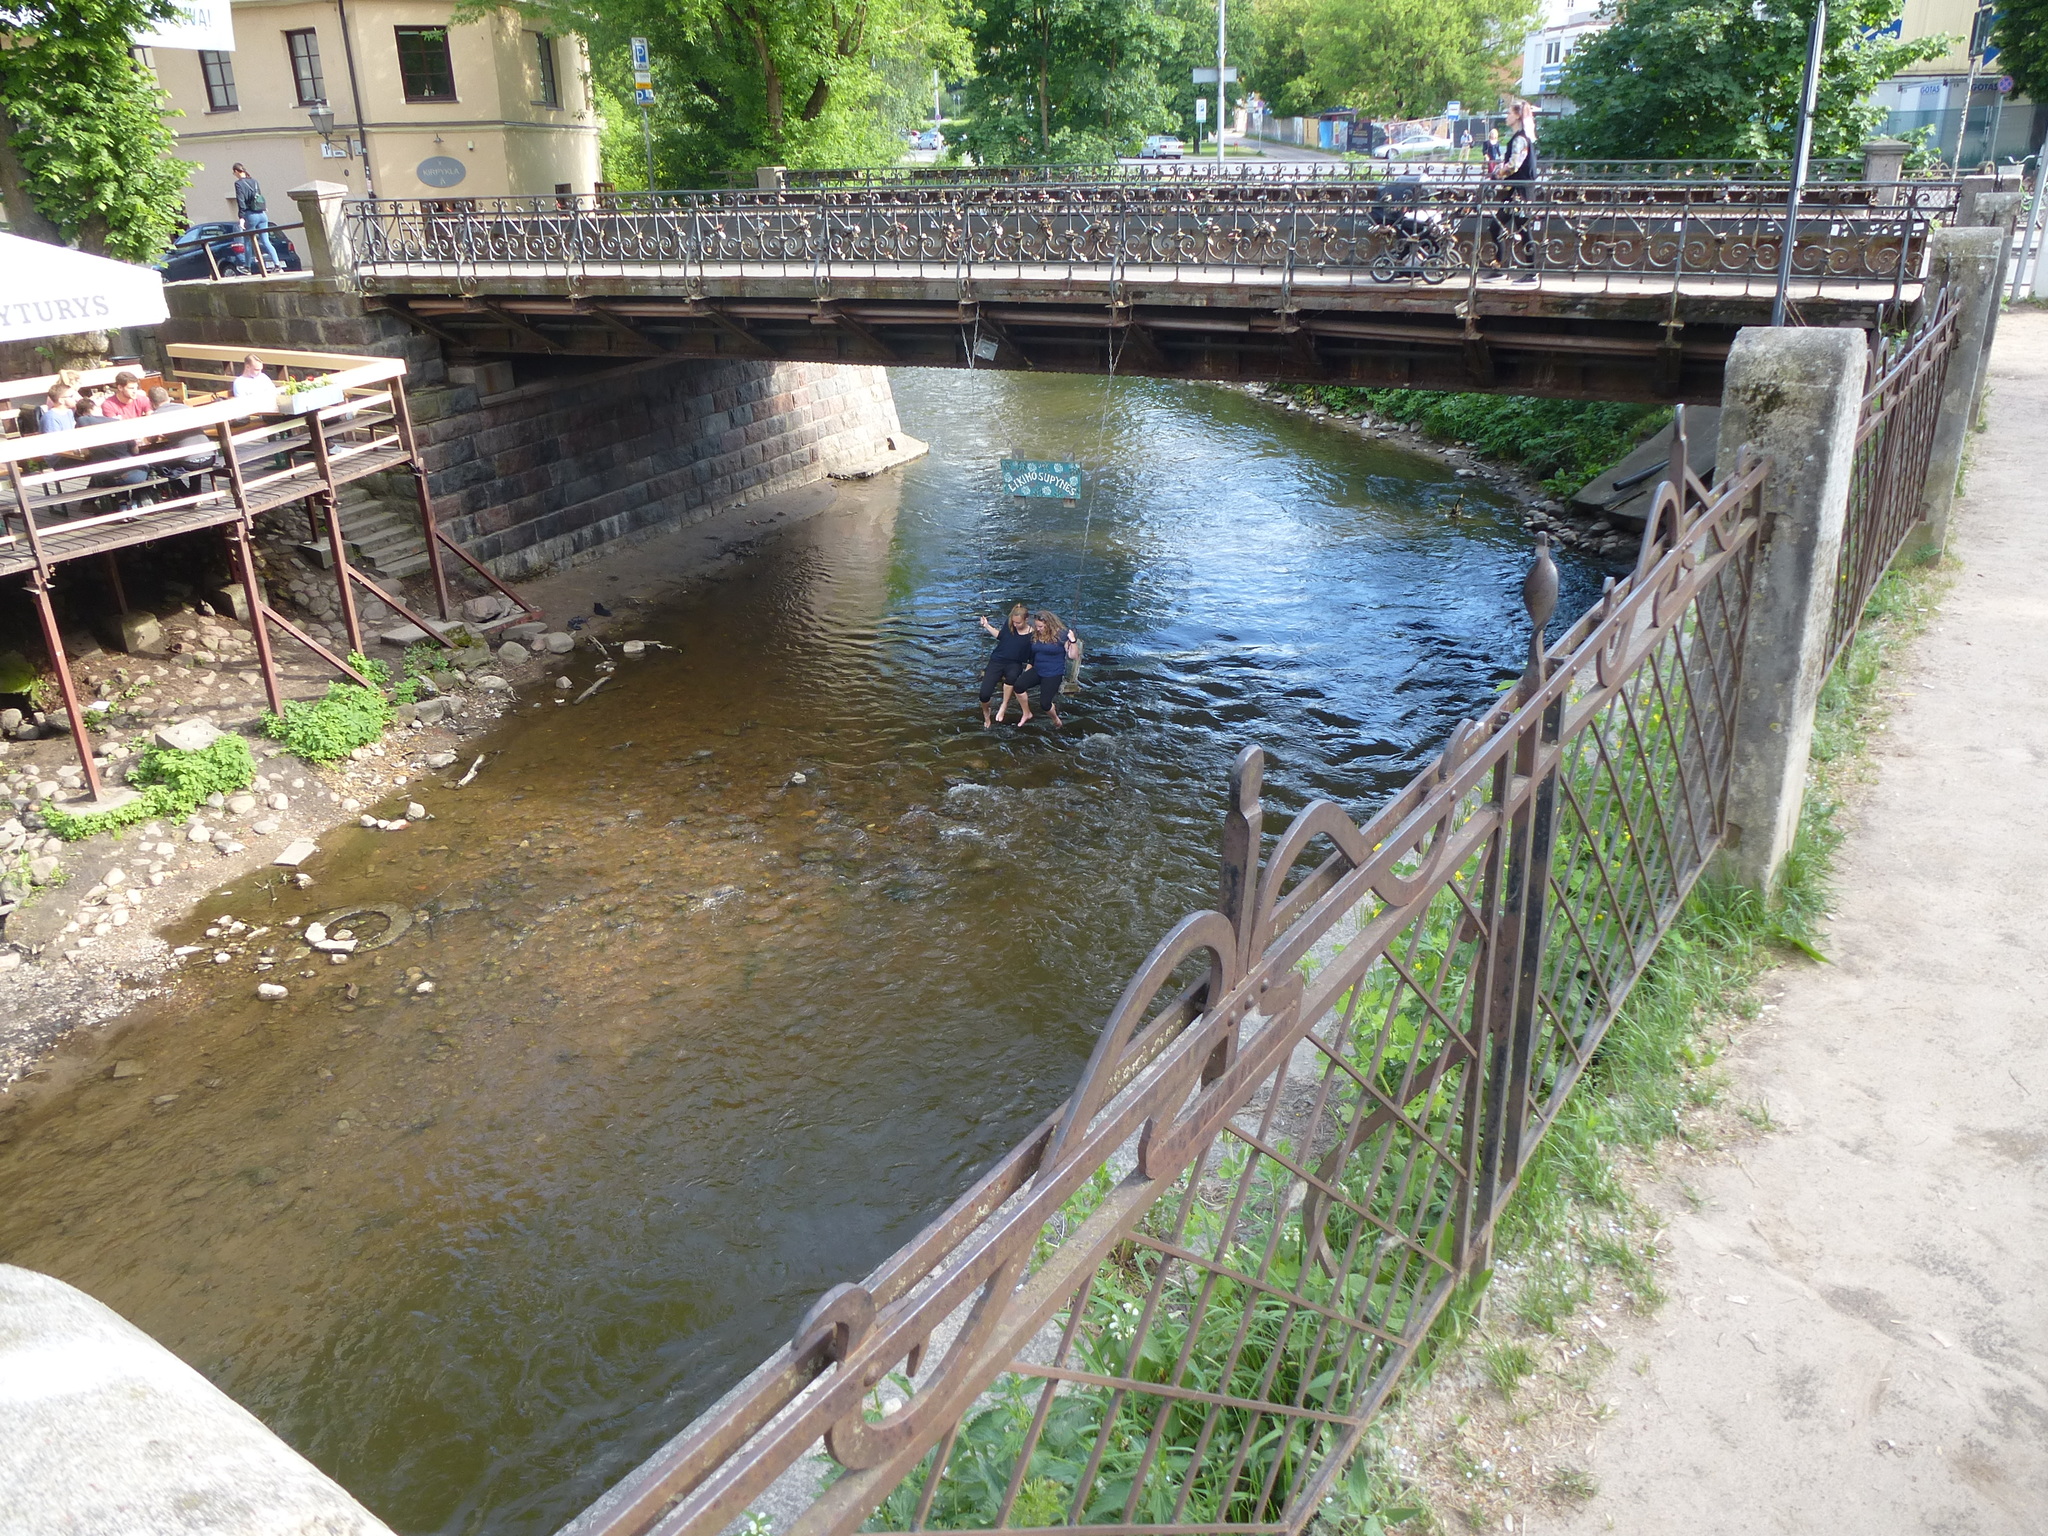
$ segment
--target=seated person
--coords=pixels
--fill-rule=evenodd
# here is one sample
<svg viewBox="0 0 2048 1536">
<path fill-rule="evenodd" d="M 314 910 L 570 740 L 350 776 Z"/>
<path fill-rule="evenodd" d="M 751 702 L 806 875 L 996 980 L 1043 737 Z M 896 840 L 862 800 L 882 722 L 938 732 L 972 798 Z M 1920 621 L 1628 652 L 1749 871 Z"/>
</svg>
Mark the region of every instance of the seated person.
<svg viewBox="0 0 2048 1536">
<path fill-rule="evenodd" d="M 132 466 L 93 475 L 88 483 L 91 488 L 123 492 L 112 503 L 119 510 L 135 505 L 134 488 L 145 484 L 150 478 L 148 471 L 141 466 Z M 140 449 L 135 442 L 124 441 L 104 445 L 88 450 L 86 456 L 89 463 L 103 463 L 135 457 Z M 78 416 L 76 424 L 81 428 L 106 424 L 110 419 L 97 411 L 88 411 Z"/>
<path fill-rule="evenodd" d="M 150 414 L 152 407 L 150 399 L 139 391 L 140 376 L 132 371 L 123 371 L 116 376 L 112 392 L 100 402 L 100 412 L 109 419 L 132 420 Z"/>
<path fill-rule="evenodd" d="M 218 463 L 214 442 L 203 429 L 195 428 L 182 434 L 173 433 L 154 441 L 156 446 L 189 450 L 185 456 L 164 466 L 164 471 L 179 495 L 194 495 L 199 491 L 198 475 Z M 174 399 L 164 387 L 158 386 L 148 391 L 153 416 L 167 416 L 177 412 L 188 412 L 192 409 L 187 403 Z"/>
<path fill-rule="evenodd" d="M 76 424 L 76 416 L 81 404 L 81 397 L 74 383 L 60 375 L 58 380 L 51 385 L 43 403 L 36 411 L 37 431 L 43 433 L 71 430 Z"/>
<path fill-rule="evenodd" d="M 241 372 L 233 381 L 232 392 L 236 398 L 245 401 L 255 409 L 264 412 L 275 412 L 278 408 L 277 386 L 264 370 L 264 364 L 259 356 L 251 354 L 245 357 Z"/>
</svg>

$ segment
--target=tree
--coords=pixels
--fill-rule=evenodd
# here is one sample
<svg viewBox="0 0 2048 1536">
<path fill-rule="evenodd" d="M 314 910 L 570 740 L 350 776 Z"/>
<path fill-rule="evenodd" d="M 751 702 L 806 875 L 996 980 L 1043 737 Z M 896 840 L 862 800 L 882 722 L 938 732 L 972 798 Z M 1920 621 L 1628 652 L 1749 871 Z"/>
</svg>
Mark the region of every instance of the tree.
<svg viewBox="0 0 2048 1536">
<path fill-rule="evenodd" d="M 1273 115 L 1284 117 L 1305 115 L 1327 105 L 1313 77 L 1303 38 L 1308 16 L 1316 0 L 1251 0 L 1252 36 L 1244 84 L 1263 97 Z"/>
<path fill-rule="evenodd" d="M 965 38 L 952 19 L 949 0 L 604 0 L 538 0 L 513 7 L 523 14 L 587 38 L 605 131 L 603 140 L 607 177 L 629 186 L 645 180 L 636 116 L 618 110 L 631 99 L 629 38 L 646 36 L 654 57 L 656 154 L 659 181 L 686 186 L 769 163 L 802 167 L 870 163 L 896 159 L 906 108 L 902 81 L 964 68 Z M 471 0 L 458 8 L 456 20 L 471 20 L 501 7 L 492 0 Z"/>
<path fill-rule="evenodd" d="M 1178 125 L 1177 97 L 1191 100 L 1192 84 L 1178 94 L 1166 78 L 1183 38 L 1182 21 L 1152 0 L 983 0 L 968 22 L 974 77 L 966 88 L 972 123 L 963 135 L 963 145 L 981 163 L 1088 162 L 1134 151 L 1146 133 L 1170 131 Z"/>
<path fill-rule="evenodd" d="M 1519 55 L 1524 35 L 1536 22 L 1535 0 L 1376 0 L 1369 8 L 1351 0 L 1313 0 L 1305 17 L 1301 38 L 1313 83 L 1327 103 L 1341 103 L 1376 117 L 1412 118 L 1439 114 L 1450 99 L 1491 106 L 1494 97 L 1508 84 L 1508 61 Z"/>
<path fill-rule="evenodd" d="M 1813 3 L 1766 7 L 1749 0 L 1611 0 L 1615 24 L 1579 44 L 1566 63 L 1561 87 L 1578 109 L 1548 128 L 1545 149 L 1590 158 L 1719 158 L 1786 157 L 1793 153 Z M 1874 34 L 1897 16 L 1898 0 L 1840 0 L 1829 8 L 1813 137 L 1815 156 L 1857 154 L 1885 116 L 1870 98 L 1875 86 L 1913 63 L 1942 56 L 1952 44 L 1943 36 L 1893 44 Z"/>
<path fill-rule="evenodd" d="M 2048 101 L 2048 0 L 2004 0 L 1992 39 L 2000 50 L 1996 63 L 1998 70 L 2013 77 L 2016 93 L 2025 95 L 2037 103 Z"/>
<path fill-rule="evenodd" d="M 133 261 L 155 261 L 183 226 L 183 194 L 193 165 L 174 157 L 166 99 L 152 72 L 133 57 L 129 39 L 176 13 L 171 0 L 16 0 L 0 30 L 0 199 L 15 234 Z"/>
</svg>

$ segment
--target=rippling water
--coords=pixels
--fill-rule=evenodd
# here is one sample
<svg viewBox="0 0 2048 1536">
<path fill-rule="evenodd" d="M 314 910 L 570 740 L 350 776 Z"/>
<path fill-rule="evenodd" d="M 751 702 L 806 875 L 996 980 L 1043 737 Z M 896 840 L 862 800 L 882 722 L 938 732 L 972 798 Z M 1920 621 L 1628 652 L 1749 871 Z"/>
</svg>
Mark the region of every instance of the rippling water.
<svg viewBox="0 0 2048 1536">
<path fill-rule="evenodd" d="M 548 1532 L 747 1372 L 829 1284 L 865 1273 L 1066 1093 L 1122 980 L 1176 917 L 1211 900 L 1225 773 L 1245 741 L 1269 748 L 1269 823 L 1322 794 L 1365 814 L 1516 666 L 1527 640 L 1518 595 L 1529 547 L 1505 502 L 1422 459 L 1221 389 L 1146 381 L 900 372 L 894 380 L 905 428 L 933 442 L 932 456 L 763 544 L 742 571 L 651 617 L 642 633 L 683 649 L 631 668 L 587 705 L 508 720 L 471 790 L 422 795 L 438 818 L 402 836 L 338 832 L 313 891 L 241 887 L 211 900 L 177 943 L 220 912 L 271 925 L 374 902 L 412 920 L 390 944 L 293 985 L 288 1003 L 258 1008 L 245 962 L 188 975 L 119 1042 L 144 1078 L 87 1081 L 0 1150 L 0 1256 L 80 1284 L 198 1365 L 403 1532 Z M 982 732 L 972 691 L 988 646 L 973 620 L 1017 599 L 1055 608 L 1088 642 L 1065 731 Z M 997 482 L 1001 456 L 1080 459 L 1091 475 L 1081 504 L 1011 503 Z M 1561 614 L 1590 601 L 1598 573 L 1567 563 Z"/>
</svg>

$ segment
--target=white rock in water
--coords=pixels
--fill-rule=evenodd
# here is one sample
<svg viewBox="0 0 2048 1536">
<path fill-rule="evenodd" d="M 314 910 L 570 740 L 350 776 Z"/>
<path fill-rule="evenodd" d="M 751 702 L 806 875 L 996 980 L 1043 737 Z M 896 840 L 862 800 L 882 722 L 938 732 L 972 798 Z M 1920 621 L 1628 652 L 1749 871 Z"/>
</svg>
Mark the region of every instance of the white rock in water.
<svg viewBox="0 0 2048 1536">
<path fill-rule="evenodd" d="M 369 814 L 365 814 L 360 817 L 360 825 L 367 829 L 374 829 L 381 825 L 379 818 Z"/>
<path fill-rule="evenodd" d="M 422 981 L 416 986 L 415 991 L 417 995 L 429 995 L 435 991 L 435 983 L 431 981 Z"/>
<path fill-rule="evenodd" d="M 567 690 L 573 686 L 571 679 L 565 676 L 555 679 L 555 687 L 559 690 Z"/>
<path fill-rule="evenodd" d="M 451 751 L 438 751 L 427 756 L 425 760 L 427 768 L 434 770 L 442 769 L 452 765 L 457 761 L 457 754 Z"/>
<path fill-rule="evenodd" d="M 323 923 L 314 922 L 306 925 L 303 936 L 310 943 L 318 943 L 326 939 L 327 931 Z"/>
<path fill-rule="evenodd" d="M 272 861 L 275 865 L 294 869 L 317 851 L 317 845 L 310 839 L 297 839 L 290 844 Z"/>
<path fill-rule="evenodd" d="M 807 783 L 807 776 L 802 772 L 796 772 L 791 775 L 789 782 L 792 785 L 801 785 Z"/>
<path fill-rule="evenodd" d="M 226 951 L 219 951 L 214 954 L 213 959 L 215 964 L 225 964 L 230 962 L 232 958 L 231 953 Z"/>
<path fill-rule="evenodd" d="M 567 654 L 575 648 L 575 640 L 572 634 L 557 631 L 547 633 L 540 638 L 548 654 Z"/>
<path fill-rule="evenodd" d="M 639 658 L 645 655 L 646 647 L 646 642 L 638 640 L 630 640 L 624 642 L 622 646 L 622 654 L 628 658 Z"/>
<path fill-rule="evenodd" d="M 265 982 L 259 984 L 256 990 L 256 994 L 259 998 L 267 1000 L 282 1000 L 288 996 L 288 989 L 283 985 Z"/>
<path fill-rule="evenodd" d="M 425 807 L 417 802 L 409 802 L 405 814 L 408 820 L 417 820 L 424 819 L 427 814 Z"/>
</svg>

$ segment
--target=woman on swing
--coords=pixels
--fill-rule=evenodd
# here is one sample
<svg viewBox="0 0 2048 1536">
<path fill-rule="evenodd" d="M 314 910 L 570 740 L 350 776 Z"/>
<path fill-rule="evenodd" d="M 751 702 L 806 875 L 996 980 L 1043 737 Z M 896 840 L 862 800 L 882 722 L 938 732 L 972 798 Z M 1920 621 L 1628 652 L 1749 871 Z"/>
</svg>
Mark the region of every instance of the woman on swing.
<svg viewBox="0 0 2048 1536">
<path fill-rule="evenodd" d="M 1018 725 L 1028 724 L 1032 718 L 1030 693 L 1035 688 L 1038 693 L 1039 710 L 1050 718 L 1056 728 L 1063 726 L 1056 704 L 1070 661 L 1079 661 L 1080 639 L 1074 631 L 1063 626 L 1057 615 L 1042 608 L 1033 621 L 1030 645 L 1032 654 L 1031 664 L 1017 680 L 1016 687 L 1024 708 Z"/>
<path fill-rule="evenodd" d="M 1008 709 L 1013 689 L 1032 659 L 1031 645 L 1032 635 L 1026 605 L 1019 603 L 1012 605 L 1007 623 L 999 630 L 984 617 L 979 618 L 980 626 L 997 641 L 983 673 L 979 693 L 984 729 L 991 727 L 991 702 L 995 688 L 999 683 L 1004 690 L 1001 706 L 994 715 L 994 721 L 1000 723 Z"/>
</svg>

